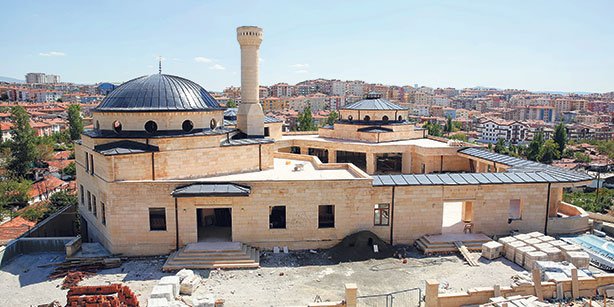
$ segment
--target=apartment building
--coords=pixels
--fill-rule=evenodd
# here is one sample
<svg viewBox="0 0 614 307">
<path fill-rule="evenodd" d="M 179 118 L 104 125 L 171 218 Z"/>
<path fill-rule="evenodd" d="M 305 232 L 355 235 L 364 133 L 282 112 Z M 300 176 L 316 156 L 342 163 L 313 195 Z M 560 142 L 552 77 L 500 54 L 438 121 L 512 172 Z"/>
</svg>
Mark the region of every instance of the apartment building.
<svg viewBox="0 0 614 307">
<path fill-rule="evenodd" d="M 506 121 L 487 118 L 481 120 L 477 128 L 479 137 L 479 142 L 488 143 L 496 143 L 500 139 L 504 139 L 506 143 L 517 144 L 525 142 L 530 139 L 530 128 L 527 124 L 517 121 Z"/>
</svg>

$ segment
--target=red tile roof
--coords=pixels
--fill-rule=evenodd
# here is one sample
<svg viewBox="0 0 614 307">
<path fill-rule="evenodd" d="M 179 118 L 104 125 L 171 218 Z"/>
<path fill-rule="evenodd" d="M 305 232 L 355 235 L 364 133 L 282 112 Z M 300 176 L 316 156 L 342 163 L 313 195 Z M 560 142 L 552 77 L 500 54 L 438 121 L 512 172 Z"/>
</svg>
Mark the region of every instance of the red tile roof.
<svg viewBox="0 0 614 307">
<path fill-rule="evenodd" d="M 38 196 L 54 190 L 68 184 L 66 182 L 53 176 L 49 175 L 42 180 L 33 184 L 28 193 L 30 198 L 34 198 Z"/>
<path fill-rule="evenodd" d="M 5 223 L 0 225 L 0 245 L 5 245 L 9 241 L 17 238 L 36 225 L 36 223 L 28 220 L 20 216 L 18 216 L 9 221 Z"/>
</svg>

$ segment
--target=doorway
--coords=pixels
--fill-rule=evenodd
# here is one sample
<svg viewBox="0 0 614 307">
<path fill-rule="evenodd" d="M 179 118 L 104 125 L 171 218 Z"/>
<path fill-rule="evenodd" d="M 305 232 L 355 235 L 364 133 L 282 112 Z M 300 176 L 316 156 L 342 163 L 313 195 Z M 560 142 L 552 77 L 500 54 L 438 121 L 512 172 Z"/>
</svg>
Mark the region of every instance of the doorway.
<svg viewBox="0 0 614 307">
<path fill-rule="evenodd" d="M 198 242 L 228 242 L 232 241 L 232 221 L 231 208 L 200 208 L 196 211 L 197 215 Z"/>
<path fill-rule="evenodd" d="M 464 224 L 462 220 L 463 206 L 463 201 L 455 201 L 453 202 L 444 202 L 443 205 L 442 234 L 457 233 L 463 233 Z"/>
</svg>

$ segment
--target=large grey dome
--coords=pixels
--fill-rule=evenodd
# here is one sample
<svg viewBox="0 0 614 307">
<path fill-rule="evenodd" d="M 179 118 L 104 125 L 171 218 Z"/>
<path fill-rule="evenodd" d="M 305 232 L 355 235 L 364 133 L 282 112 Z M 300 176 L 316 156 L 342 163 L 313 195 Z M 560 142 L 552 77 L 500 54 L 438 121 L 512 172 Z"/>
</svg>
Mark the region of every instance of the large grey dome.
<svg viewBox="0 0 614 307">
<path fill-rule="evenodd" d="M 139 77 L 124 83 L 111 92 L 94 110 L 100 112 L 131 112 L 164 111 L 202 111 L 219 110 L 223 109 L 215 99 L 203 88 L 197 84 L 189 80 L 176 76 L 161 74 L 152 75 Z"/>
</svg>

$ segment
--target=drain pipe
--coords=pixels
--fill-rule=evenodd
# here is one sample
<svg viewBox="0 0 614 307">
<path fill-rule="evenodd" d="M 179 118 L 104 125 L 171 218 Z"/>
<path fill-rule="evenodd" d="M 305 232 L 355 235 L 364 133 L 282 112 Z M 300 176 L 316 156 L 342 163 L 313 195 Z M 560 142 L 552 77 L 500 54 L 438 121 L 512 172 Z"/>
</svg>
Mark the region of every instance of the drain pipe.
<svg viewBox="0 0 614 307">
<path fill-rule="evenodd" d="M 178 201 L 176 197 L 175 199 L 175 221 L 176 239 L 176 251 L 180 250 L 179 249 L 179 241 L 178 224 Z"/>
<path fill-rule="evenodd" d="M 390 213 L 390 245 L 393 245 L 393 236 L 394 218 L 394 209 L 395 191 L 395 186 L 392 186 L 392 195 Z"/>
<path fill-rule="evenodd" d="M 544 235 L 548 235 L 548 224 L 550 205 L 551 183 L 549 182 L 548 184 L 547 195 L 546 214 L 544 230 Z"/>
</svg>

